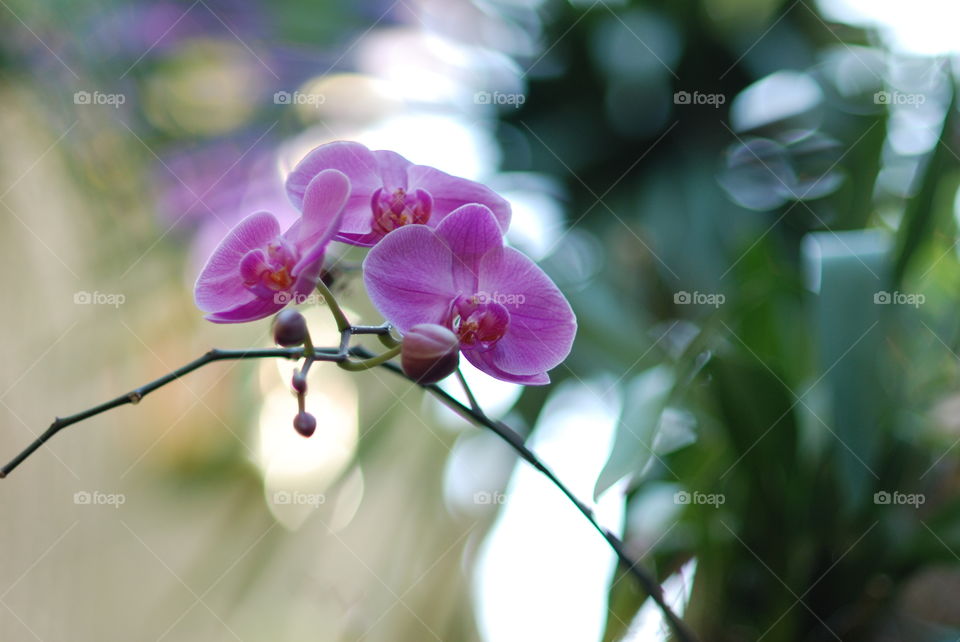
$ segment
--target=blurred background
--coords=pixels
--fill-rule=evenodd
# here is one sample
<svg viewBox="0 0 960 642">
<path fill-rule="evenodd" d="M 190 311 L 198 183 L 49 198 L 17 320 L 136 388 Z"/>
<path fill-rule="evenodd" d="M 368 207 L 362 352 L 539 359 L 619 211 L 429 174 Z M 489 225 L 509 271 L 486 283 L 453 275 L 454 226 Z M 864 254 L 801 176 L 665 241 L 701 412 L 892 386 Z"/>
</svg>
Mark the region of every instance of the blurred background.
<svg viewBox="0 0 960 642">
<path fill-rule="evenodd" d="M 0 366 L 0 451 L 10 458 L 51 422 L 164 374 L 209 349 L 269 345 L 269 322 L 233 327 L 207 324 L 192 304 L 192 284 L 206 256 L 232 224 L 259 208 L 290 221 L 296 214 L 282 192 L 284 174 L 314 145 L 347 138 L 489 184 L 513 203 L 510 243 L 537 259 L 571 299 L 581 324 L 574 351 L 547 387 L 525 389 L 466 372 L 485 409 L 514 426 L 662 582 L 668 599 L 703 641 L 956 640 L 960 635 L 960 448 L 960 321 L 957 317 L 960 154 L 956 92 L 959 6 L 954 0 L 712 0 L 667 3 L 623 0 L 115 1 L 0 0 L 0 257 L 4 336 Z M 598 536 L 563 498 L 496 438 L 447 413 L 418 389 L 382 370 L 355 375 L 315 366 L 307 408 L 320 418 L 317 434 L 306 442 L 291 429 L 290 363 L 244 362 L 210 365 L 141 402 L 68 429 L 0 484 L 0 640 L 465 640 L 667 640 L 662 620 Z M 345 273 L 335 288 L 356 323 L 379 323 L 355 273 Z M 326 309 L 306 309 L 319 345 L 337 339 Z"/>
</svg>

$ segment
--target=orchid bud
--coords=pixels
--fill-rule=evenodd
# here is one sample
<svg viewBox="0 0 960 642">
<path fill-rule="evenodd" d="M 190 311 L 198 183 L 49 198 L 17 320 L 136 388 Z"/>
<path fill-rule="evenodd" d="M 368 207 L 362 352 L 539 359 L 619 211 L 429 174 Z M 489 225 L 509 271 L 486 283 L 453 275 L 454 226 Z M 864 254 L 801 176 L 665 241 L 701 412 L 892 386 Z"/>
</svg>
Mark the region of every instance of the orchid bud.
<svg viewBox="0 0 960 642">
<path fill-rule="evenodd" d="M 305 412 L 300 412 L 294 417 L 293 424 L 298 433 L 305 437 L 310 437 L 315 431 L 317 424 L 316 418 L 312 414 Z"/>
<path fill-rule="evenodd" d="M 285 309 L 278 314 L 275 318 L 273 327 L 274 335 L 274 339 L 277 344 L 284 347 L 292 347 L 301 345 L 306 341 L 309 334 L 306 321 L 301 313 L 293 309 Z"/>
<path fill-rule="evenodd" d="M 459 354 L 460 344 L 456 335 L 445 327 L 435 324 L 420 324 L 413 327 L 404 335 L 401 351 L 401 363 L 404 373 L 419 384 L 431 384 L 440 381 L 455 371 L 459 364 Z"/>
</svg>

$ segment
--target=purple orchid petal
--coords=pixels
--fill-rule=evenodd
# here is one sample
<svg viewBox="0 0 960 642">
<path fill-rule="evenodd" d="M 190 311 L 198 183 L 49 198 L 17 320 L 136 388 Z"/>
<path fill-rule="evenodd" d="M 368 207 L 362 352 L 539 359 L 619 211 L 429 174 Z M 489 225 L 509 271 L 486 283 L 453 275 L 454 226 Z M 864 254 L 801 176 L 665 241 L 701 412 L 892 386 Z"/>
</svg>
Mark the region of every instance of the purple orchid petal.
<svg viewBox="0 0 960 642">
<path fill-rule="evenodd" d="M 468 257 L 473 261 L 490 252 L 503 246 L 503 235 L 491 210 L 484 205 L 476 204 L 467 204 L 455 210 L 436 227 L 436 234 L 445 241 L 452 252 L 464 258 Z"/>
<path fill-rule="evenodd" d="M 323 257 L 322 252 L 319 260 L 305 266 L 298 276 L 291 291 L 294 302 L 302 302 L 309 294 L 313 293 L 321 274 L 323 266 Z"/>
<path fill-rule="evenodd" d="M 384 188 L 388 191 L 393 191 L 397 189 L 401 189 L 412 192 L 415 189 L 409 187 L 408 180 L 408 169 L 413 166 L 411 162 L 399 154 L 395 152 L 387 150 L 380 150 L 372 152 L 376 160 L 380 171 L 381 183 L 380 187 Z"/>
<path fill-rule="evenodd" d="M 458 294 L 454 286 L 451 266 L 452 256 L 448 246 L 431 229 L 421 225 L 412 225 L 397 230 L 389 234 L 369 252 L 363 263 L 363 277 L 369 297 L 380 313 L 402 332 L 420 323 L 446 324 L 452 301 Z"/>
<path fill-rule="evenodd" d="M 468 203 L 477 203 L 487 206 L 493 213 L 503 234 L 509 227 L 511 216 L 511 209 L 508 202 L 484 185 L 470 180 L 452 176 L 429 166 L 415 165 L 407 170 L 409 192 L 420 188 L 430 193 L 433 198 L 434 213 L 432 218 L 435 222 L 441 220 L 457 208 Z"/>
<path fill-rule="evenodd" d="M 253 321 L 269 317 L 286 306 L 286 302 L 279 302 L 274 299 L 267 299 L 252 297 L 247 303 L 235 306 L 231 308 L 207 314 L 204 318 L 215 323 L 240 323 Z"/>
<path fill-rule="evenodd" d="M 238 268 L 247 253 L 253 250 L 262 248 L 280 233 L 279 224 L 274 216 L 266 212 L 258 212 L 246 218 L 233 228 L 212 254 L 198 277 L 195 288 L 195 302 L 202 311 L 210 313 L 221 310 L 235 308 L 250 302 L 254 297 L 244 285 L 238 274 Z"/>
<path fill-rule="evenodd" d="M 350 180 L 354 190 L 370 195 L 376 189 L 382 186 L 380 170 L 374 154 L 364 146 L 358 143 L 346 141 L 338 141 L 317 147 L 306 155 L 288 175 L 286 182 L 287 194 L 291 201 L 298 209 L 302 209 L 304 195 L 309 184 L 318 174 L 327 169 L 337 169 L 346 175 Z"/>
<path fill-rule="evenodd" d="M 454 282 L 461 293 L 470 294 L 478 291 L 480 258 L 489 253 L 497 254 L 502 251 L 503 243 L 502 233 L 492 212 L 483 205 L 469 204 L 456 209 L 436 227 L 436 235 L 445 242 L 453 255 L 453 272 Z"/>
<path fill-rule="evenodd" d="M 264 273 L 270 269 L 266 254 L 263 249 L 258 248 L 248 252 L 241 260 L 239 267 L 239 275 L 244 283 L 251 283 L 259 281 Z"/>
<path fill-rule="evenodd" d="M 296 276 L 309 265 L 322 260 L 326 245 L 337 231 L 342 220 L 344 208 L 351 190 L 351 184 L 347 176 L 336 170 L 325 170 L 317 175 L 309 184 L 305 192 L 303 204 L 303 219 L 286 233 L 301 247 L 301 257 L 293 269 L 292 274 Z"/>
<path fill-rule="evenodd" d="M 324 236 L 332 236 L 331 227 L 333 227 L 351 192 L 351 184 L 347 176 L 340 171 L 331 169 L 319 173 L 309 184 L 305 192 L 302 209 L 303 215 L 303 222 L 298 243 L 309 244 L 316 243 L 318 239 Z"/>
<path fill-rule="evenodd" d="M 491 352 L 471 351 L 464 351 L 464 356 L 472 365 L 498 379 L 512 383 L 524 385 L 545 385 L 550 383 L 550 377 L 545 371 L 530 375 L 520 375 L 512 374 L 502 370 L 494 363 Z"/>
<path fill-rule="evenodd" d="M 374 153 L 359 143 L 344 141 L 338 141 L 317 147 L 299 162 L 287 178 L 286 189 L 290 201 L 299 209 L 303 208 L 304 196 L 311 181 L 324 170 L 335 169 L 346 175 L 351 185 L 350 195 L 344 210 L 340 231 L 353 234 L 365 234 L 370 232 L 370 199 L 373 192 L 383 186 L 381 170 Z"/>
<path fill-rule="evenodd" d="M 500 370 L 517 375 L 529 375 L 553 369 L 568 356 L 577 330 L 576 318 L 567 300 L 553 282 L 532 260 L 513 248 L 505 248 L 500 256 L 486 255 L 481 263 L 479 289 L 483 296 L 506 307 L 510 315 L 510 329 L 490 352 L 490 359 Z"/>
<path fill-rule="evenodd" d="M 369 231 L 365 233 L 349 233 L 341 231 L 333 239 L 351 245 L 362 247 L 373 247 L 382 237 L 382 235 Z"/>
<path fill-rule="evenodd" d="M 474 203 L 489 207 L 501 233 L 508 228 L 511 216 L 509 203 L 488 188 L 476 182 L 452 176 L 431 167 L 415 165 L 397 153 L 385 150 L 371 151 L 357 143 L 338 141 L 315 148 L 296 166 L 287 179 L 286 187 L 290 201 L 302 208 L 307 187 L 314 176 L 325 170 L 338 169 L 349 178 L 352 187 L 335 240 L 355 245 L 371 246 L 396 229 L 413 224 L 425 224 L 434 228 L 452 212 L 467 204 Z"/>
</svg>

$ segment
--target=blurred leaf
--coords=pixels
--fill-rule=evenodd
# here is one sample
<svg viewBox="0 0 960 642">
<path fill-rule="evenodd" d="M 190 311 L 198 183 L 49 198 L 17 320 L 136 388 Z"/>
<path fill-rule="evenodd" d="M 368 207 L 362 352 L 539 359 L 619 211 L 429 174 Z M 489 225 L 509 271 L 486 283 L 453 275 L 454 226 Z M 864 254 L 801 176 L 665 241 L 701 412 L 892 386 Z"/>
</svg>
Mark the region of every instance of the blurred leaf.
<svg viewBox="0 0 960 642">
<path fill-rule="evenodd" d="M 694 416 L 690 412 L 668 407 L 662 412 L 660 423 L 653 442 L 653 452 L 658 455 L 663 455 L 673 452 L 693 443 L 697 440 L 694 428 L 696 424 Z M 646 466 L 639 473 L 645 473 L 650 466 L 651 461 L 648 459 Z"/>
<path fill-rule="evenodd" d="M 749 616 L 752 634 L 738 639 L 755 639 L 766 631 L 765 640 L 798 640 L 798 622 L 804 615 L 791 609 L 796 597 L 776 582 L 766 582 L 774 576 L 791 586 L 810 586 L 806 578 L 813 561 L 807 542 L 824 521 L 811 518 L 818 511 L 811 499 L 813 484 L 808 469 L 798 458 L 798 434 L 794 398 L 781 375 L 745 349 L 734 354 L 718 353 L 705 368 L 718 412 L 719 428 L 723 430 L 723 442 L 695 447 L 711 450 L 700 457 L 722 456 L 718 467 L 700 474 L 688 487 L 724 494 L 726 501 L 721 511 L 691 504 L 684 507 L 686 517 L 696 535 L 697 577 L 686 615 L 697 624 L 703 640 L 725 639 L 721 632 L 734 630 Z M 733 608 L 717 608 L 716 596 L 722 594 L 724 603 L 737 605 Z M 736 532 L 728 539 L 717 534 Z M 736 326 L 735 333 L 743 336 L 743 328 Z M 730 345 L 740 345 L 735 336 Z"/>
<path fill-rule="evenodd" d="M 945 116 L 941 133 L 923 171 L 918 191 L 910 200 L 906 207 L 900 227 L 896 260 L 893 271 L 892 280 L 894 287 L 900 284 L 912 258 L 920 246 L 932 236 L 930 232 L 935 220 L 937 209 L 934 205 L 942 179 L 960 166 L 956 153 L 950 149 L 949 143 L 957 126 L 957 99 L 955 87 L 951 84 L 952 95 Z"/>
<path fill-rule="evenodd" d="M 708 364 L 706 371 L 711 379 L 722 422 L 732 446 L 731 462 L 716 481 L 746 483 L 740 492 L 757 496 L 751 510 L 763 509 L 768 514 L 784 513 L 790 502 L 791 482 L 795 482 L 800 471 L 796 469 L 797 439 L 796 416 L 793 397 L 781 377 L 751 354 L 737 357 L 718 355 Z"/>
<path fill-rule="evenodd" d="M 884 389 L 879 367 L 884 340 L 882 312 L 897 303 L 892 299 L 899 294 L 882 291 L 891 244 L 885 232 L 872 230 L 843 231 L 807 234 L 802 249 L 812 289 L 818 294 L 813 304 L 819 361 L 810 399 L 824 399 L 823 408 L 811 407 L 805 393 L 800 395 L 797 401 L 812 412 L 812 429 L 829 433 L 823 441 L 837 458 L 835 469 L 849 503 L 858 504 L 866 495 L 876 474 L 873 469 L 880 437 L 883 412 L 877 396 Z"/>
<path fill-rule="evenodd" d="M 623 566 L 618 566 L 609 591 L 607 617 L 602 642 L 615 642 L 622 639 L 629 629 L 630 624 L 648 596 L 639 586 L 633 577 L 628 577 L 629 573 Z"/>
<path fill-rule="evenodd" d="M 882 155 L 888 134 L 886 111 L 868 118 L 862 117 L 838 124 L 837 128 L 846 132 L 845 139 L 846 146 L 842 158 L 842 167 L 849 177 L 836 195 L 835 201 L 836 205 L 837 223 L 832 225 L 832 229 L 854 229 L 866 226 L 876 206 L 873 196 L 882 166 Z"/>
<path fill-rule="evenodd" d="M 595 499 L 626 475 L 642 471 L 654 452 L 654 446 L 664 409 L 675 382 L 674 372 L 669 366 L 660 365 L 643 372 L 632 380 L 628 386 L 622 412 L 609 458 L 597 480 L 594 492 Z"/>
</svg>

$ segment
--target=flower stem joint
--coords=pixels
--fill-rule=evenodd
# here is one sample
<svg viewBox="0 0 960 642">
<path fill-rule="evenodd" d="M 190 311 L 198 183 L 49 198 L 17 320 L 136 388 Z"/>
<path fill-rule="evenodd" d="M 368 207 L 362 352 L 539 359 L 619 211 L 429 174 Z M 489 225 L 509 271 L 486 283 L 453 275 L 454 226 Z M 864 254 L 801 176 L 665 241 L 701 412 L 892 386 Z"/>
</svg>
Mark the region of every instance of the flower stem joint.
<svg viewBox="0 0 960 642">
<path fill-rule="evenodd" d="M 291 384 L 294 391 L 299 395 L 305 394 L 307 390 L 307 384 L 306 375 L 301 371 L 297 371 L 292 378 Z"/>
</svg>

